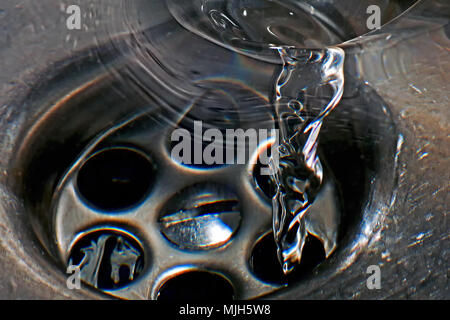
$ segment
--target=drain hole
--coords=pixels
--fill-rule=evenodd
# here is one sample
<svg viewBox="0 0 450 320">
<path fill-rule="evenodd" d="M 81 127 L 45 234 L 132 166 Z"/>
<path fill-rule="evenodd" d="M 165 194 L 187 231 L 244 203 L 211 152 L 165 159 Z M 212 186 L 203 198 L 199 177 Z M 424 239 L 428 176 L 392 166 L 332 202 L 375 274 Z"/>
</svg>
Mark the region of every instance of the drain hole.
<svg viewBox="0 0 450 320">
<path fill-rule="evenodd" d="M 299 280 L 303 277 L 311 273 L 314 268 L 327 258 L 322 244 L 316 237 L 309 235 L 308 236 L 305 242 L 301 263 L 287 276 L 284 275 L 282 268 L 278 260 L 276 252 L 277 252 L 276 245 L 274 240 L 273 233 L 268 233 L 259 240 L 253 249 L 250 260 L 250 267 L 253 272 L 259 279 L 268 283 L 279 284 L 283 284 L 295 282 Z"/>
<path fill-rule="evenodd" d="M 145 196 L 148 192 L 154 179 L 154 169 L 151 163 L 142 155 L 134 150 L 126 148 L 111 148 L 96 153 L 87 160 L 78 173 L 77 182 L 77 188 L 82 197 L 89 203 L 102 210 L 112 211 L 125 209 L 138 204 Z"/>
<path fill-rule="evenodd" d="M 185 166 L 197 169 L 212 169 L 222 167 L 226 165 L 226 153 L 224 137 L 225 129 L 238 126 L 239 122 L 239 118 L 237 112 L 237 106 L 229 94 L 223 91 L 215 89 L 204 88 L 206 92 L 194 102 L 191 109 L 180 122 L 176 135 L 172 135 L 170 145 L 171 155 L 175 155 L 176 161 Z M 211 135 L 205 136 L 205 132 L 210 132 Z M 176 141 L 172 140 L 176 136 Z"/>
<path fill-rule="evenodd" d="M 111 290 L 123 288 L 136 280 L 142 272 L 144 264 L 144 254 L 141 245 L 130 236 L 118 232 L 108 231 L 96 231 L 83 236 L 74 246 L 71 252 L 68 264 L 71 266 L 76 266 L 80 271 L 81 280 L 97 288 L 104 290 Z"/>
<path fill-rule="evenodd" d="M 262 170 L 266 170 L 267 173 L 270 168 L 268 164 L 262 164 L 260 157 L 258 156 L 256 163 L 253 168 L 252 172 L 253 178 L 256 188 L 260 190 L 264 196 L 268 199 L 272 199 L 276 192 L 276 188 L 274 184 L 273 180 L 270 175 L 266 175 L 262 174 Z M 267 158 L 271 157 L 271 150 L 270 145 L 265 151 L 267 154 Z"/>
<path fill-rule="evenodd" d="M 167 281 L 160 289 L 157 299 L 165 301 L 222 301 L 226 301 L 233 300 L 234 296 L 234 291 L 232 286 L 229 281 L 222 276 L 213 273 L 201 271 L 195 271 L 186 273 L 180 275 Z"/>
</svg>

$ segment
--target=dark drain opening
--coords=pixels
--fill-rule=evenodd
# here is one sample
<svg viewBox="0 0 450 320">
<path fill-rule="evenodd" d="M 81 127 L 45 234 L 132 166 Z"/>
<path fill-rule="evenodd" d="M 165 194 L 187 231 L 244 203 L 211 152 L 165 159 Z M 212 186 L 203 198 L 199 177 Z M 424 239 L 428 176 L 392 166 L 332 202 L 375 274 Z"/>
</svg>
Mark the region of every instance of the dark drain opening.
<svg viewBox="0 0 450 320">
<path fill-rule="evenodd" d="M 125 209 L 138 204 L 145 196 L 148 192 L 154 179 L 154 169 L 151 163 L 142 155 L 136 151 L 126 148 L 111 148 L 99 152 L 90 157 L 84 164 L 80 170 L 77 177 L 77 188 L 82 197 L 88 202 L 94 206 L 103 210 L 110 211 Z"/>
<path fill-rule="evenodd" d="M 234 299 L 234 291 L 230 282 L 220 275 L 208 272 L 200 271 L 193 271 L 179 275 L 165 282 L 159 291 L 157 299 L 164 301 L 221 301 L 229 301 Z"/>
<path fill-rule="evenodd" d="M 316 237 L 309 235 L 306 240 L 300 265 L 294 269 L 294 271 L 287 276 L 285 276 L 277 257 L 277 250 L 273 235 L 274 234 L 270 232 L 260 239 L 255 246 L 252 252 L 250 260 L 250 267 L 254 274 L 261 280 L 269 283 L 278 284 L 285 284 L 300 280 L 302 278 L 310 274 L 314 268 L 324 261 L 326 257 L 322 243 Z"/>
<path fill-rule="evenodd" d="M 276 192 L 276 187 L 274 182 L 270 175 L 265 175 L 261 174 L 262 170 L 268 170 L 270 169 L 269 165 L 262 164 L 259 155 L 256 162 L 253 168 L 252 172 L 255 185 L 256 188 L 260 190 L 267 199 L 268 200 L 272 199 Z M 265 150 L 267 157 L 271 157 L 271 144 Z"/>
<path fill-rule="evenodd" d="M 81 273 L 81 279 L 87 283 L 97 288 L 104 290 L 112 290 L 122 288 L 137 280 L 142 273 L 144 266 L 144 252 L 140 244 L 130 236 L 107 229 L 88 233 L 75 243 L 68 261 L 69 265 L 77 266 Z"/>
<path fill-rule="evenodd" d="M 272 117 L 266 100 L 257 94 L 253 90 L 242 83 L 237 83 L 232 81 L 214 80 L 201 80 L 197 84 L 204 92 L 192 104 L 189 111 L 177 124 L 177 128 L 170 133 L 168 148 L 173 160 L 190 168 L 202 170 L 219 168 L 233 164 L 244 164 L 249 162 L 248 149 L 253 141 L 250 130 L 255 130 L 254 123 L 262 124 L 271 121 Z M 249 135 L 242 139 L 241 130 Z"/>
<path fill-rule="evenodd" d="M 204 170 L 219 168 L 226 165 L 226 152 L 216 153 L 217 149 L 211 148 L 211 143 L 216 143 L 223 146 L 225 143 L 221 137 L 225 136 L 225 130 L 228 128 L 239 127 L 239 119 L 236 104 L 227 93 L 216 89 L 211 89 L 205 88 L 205 93 L 196 100 L 193 104 L 190 111 L 184 116 L 178 124 L 178 128 L 170 136 L 171 141 L 169 145 L 171 155 L 181 159 L 181 164 L 191 168 Z M 215 134 L 208 137 L 205 136 L 205 132 L 210 131 Z M 190 147 L 181 148 L 183 144 Z M 206 159 L 205 154 L 212 159 Z"/>
</svg>

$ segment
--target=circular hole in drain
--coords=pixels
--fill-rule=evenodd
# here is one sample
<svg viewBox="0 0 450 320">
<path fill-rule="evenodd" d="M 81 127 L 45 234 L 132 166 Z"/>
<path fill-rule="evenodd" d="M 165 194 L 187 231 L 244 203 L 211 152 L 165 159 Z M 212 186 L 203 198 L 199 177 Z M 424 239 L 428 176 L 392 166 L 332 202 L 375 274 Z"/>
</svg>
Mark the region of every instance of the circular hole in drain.
<svg viewBox="0 0 450 320">
<path fill-rule="evenodd" d="M 204 87 L 205 92 L 193 103 L 190 110 L 180 121 L 177 128 L 171 133 L 170 151 L 172 158 L 179 164 L 195 169 L 212 169 L 222 167 L 226 165 L 226 151 L 224 148 L 225 142 L 224 138 L 225 128 L 239 127 L 239 118 L 237 110 L 237 105 L 229 93 L 215 88 L 209 88 L 213 85 L 206 82 L 199 86 Z"/>
<path fill-rule="evenodd" d="M 181 165 L 194 169 L 202 170 L 215 169 L 234 164 L 238 165 L 247 163 L 247 150 L 253 138 L 253 134 L 249 130 L 254 130 L 255 123 L 263 123 L 272 119 L 267 103 L 264 97 L 251 88 L 242 83 L 226 80 L 209 79 L 195 82 L 203 92 L 191 105 L 188 112 L 179 121 L 176 128 L 172 131 L 168 145 L 170 155 L 174 161 Z"/>
<path fill-rule="evenodd" d="M 136 150 L 130 148 L 120 147 L 115 147 L 102 150 L 96 153 L 87 159 L 79 171 L 77 177 L 77 189 L 85 201 L 102 210 L 111 211 L 123 210 L 138 204 L 144 198 L 151 188 L 154 178 L 155 172 L 152 163 L 142 154 Z"/>
<path fill-rule="evenodd" d="M 168 301 L 228 301 L 234 299 L 234 289 L 230 282 L 224 277 L 218 274 L 204 271 L 193 271 L 184 273 L 170 279 L 163 284 L 158 293 L 157 300 Z"/>
<path fill-rule="evenodd" d="M 98 230 L 85 234 L 73 245 L 68 261 L 68 265 L 74 267 L 80 272 L 80 276 L 83 281 L 101 290 L 113 290 L 120 289 L 129 285 L 137 280 L 143 272 L 145 261 L 145 256 L 141 245 L 137 239 L 130 235 L 125 233 L 108 229 L 103 230 Z"/>
<path fill-rule="evenodd" d="M 270 166 L 269 168 L 268 162 L 271 156 L 271 144 L 265 147 L 261 152 L 266 152 L 265 153 L 267 159 L 266 163 L 262 163 L 261 158 L 261 153 L 257 157 L 256 163 L 254 165 L 251 170 L 252 177 L 254 185 L 267 199 L 272 199 L 276 192 L 276 188 L 274 182 L 269 173 Z"/>
<path fill-rule="evenodd" d="M 311 235 L 308 235 L 303 250 L 301 263 L 287 276 L 283 273 L 281 265 L 278 260 L 277 255 L 277 249 L 272 232 L 265 235 L 257 242 L 252 251 L 250 259 L 250 268 L 255 275 L 261 280 L 268 283 L 277 284 L 289 284 L 299 280 L 305 276 L 309 275 L 315 267 L 325 260 L 325 251 L 321 242 L 315 237 Z"/>
</svg>

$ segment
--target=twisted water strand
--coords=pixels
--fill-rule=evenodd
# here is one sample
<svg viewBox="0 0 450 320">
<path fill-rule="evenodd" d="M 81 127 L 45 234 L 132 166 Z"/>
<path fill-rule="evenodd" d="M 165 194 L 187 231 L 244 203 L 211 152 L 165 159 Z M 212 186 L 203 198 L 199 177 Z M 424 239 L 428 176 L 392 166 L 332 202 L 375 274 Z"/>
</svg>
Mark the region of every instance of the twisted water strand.
<svg viewBox="0 0 450 320">
<path fill-rule="evenodd" d="M 339 48 L 329 48 L 321 50 L 298 49 L 290 47 L 279 47 L 278 51 L 284 65 L 275 84 L 274 104 L 278 128 L 280 132 L 279 161 L 277 168 L 272 164 L 273 180 L 276 187 L 276 192 L 273 198 L 273 230 L 278 252 L 278 257 L 285 274 L 290 273 L 301 260 L 303 249 L 308 232 L 304 218 L 320 189 L 323 178 L 323 169 L 317 151 L 319 134 L 325 117 L 338 105 L 343 93 L 344 80 L 343 71 L 344 51 Z M 312 85 L 315 93 L 325 86 L 331 88 L 331 98 L 327 104 L 322 107 L 319 114 L 310 121 L 307 117 L 308 103 L 306 99 Z M 298 85 L 298 77 L 307 77 L 309 84 L 305 84 L 304 88 L 289 85 L 291 80 Z M 316 83 L 311 84 L 315 78 L 310 73 L 319 70 Z"/>
<path fill-rule="evenodd" d="M 271 104 L 275 109 L 275 124 L 280 131 L 279 150 L 279 161 L 273 160 L 271 166 L 276 193 L 273 199 L 273 231 L 278 250 L 278 256 L 284 272 L 288 273 L 300 262 L 303 248 L 308 232 L 312 232 L 305 221 L 305 216 L 321 187 L 323 176 L 322 166 L 317 154 L 318 139 L 324 118 L 336 107 L 342 97 L 344 80 L 343 73 L 344 51 L 339 48 L 310 49 L 311 45 L 321 46 L 322 43 L 337 43 L 339 38 L 324 26 L 310 10 L 289 1 L 253 1 L 197 0 L 188 1 L 178 0 L 167 0 L 168 9 L 177 22 L 188 30 L 213 43 L 272 66 L 278 71 L 277 66 L 281 63 L 281 71 L 276 76 Z M 310 30 L 317 30 L 318 38 L 310 34 Z M 334 247 L 328 245 L 326 251 L 327 256 Z M 302 37 L 292 37 L 300 33 Z M 311 42 L 304 39 L 316 39 Z M 193 92 L 191 88 L 184 92 Z M 314 108 L 321 111 L 313 112 Z"/>
</svg>

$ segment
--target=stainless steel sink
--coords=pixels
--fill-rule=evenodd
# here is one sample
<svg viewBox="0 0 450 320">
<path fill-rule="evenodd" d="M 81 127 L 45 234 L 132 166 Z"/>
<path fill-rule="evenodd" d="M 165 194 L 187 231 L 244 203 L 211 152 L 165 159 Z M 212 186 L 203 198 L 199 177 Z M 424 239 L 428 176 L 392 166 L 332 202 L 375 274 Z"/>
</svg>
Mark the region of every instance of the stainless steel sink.
<svg viewBox="0 0 450 320">
<path fill-rule="evenodd" d="M 132 299 L 170 299 L 179 292 L 189 295 L 188 286 L 206 281 L 224 291 L 214 298 L 323 299 L 449 299 L 449 254 L 448 199 L 449 135 L 450 7 L 445 1 L 419 1 L 407 10 L 392 1 L 379 1 L 385 15 L 381 29 L 366 33 L 365 19 L 352 18 L 351 9 L 345 5 L 320 8 L 341 30 L 338 44 L 346 53 L 344 94 L 338 108 L 327 118 L 321 134 L 320 149 L 327 178 L 325 185 L 310 214 L 329 212 L 327 217 L 340 216 L 338 225 L 328 224 L 338 231 L 336 250 L 326 259 L 320 244 L 308 241 L 303 268 L 287 278 L 279 271 L 271 231 L 271 183 L 256 173 L 256 166 L 188 167 L 173 162 L 168 152 L 170 131 L 176 126 L 189 126 L 188 119 L 207 116 L 166 107 L 159 95 L 147 95 L 148 90 L 165 94 L 173 89 L 155 81 L 162 69 L 144 64 L 133 48 L 136 40 L 149 38 L 173 50 L 188 49 L 198 36 L 187 31 L 169 33 L 179 25 L 157 0 L 153 6 L 138 0 L 132 9 L 122 7 L 119 1 L 101 2 L 79 1 L 84 11 L 83 30 L 66 30 L 67 14 L 52 0 L 0 4 L 0 268 L 0 299 L 107 299 L 113 297 Z M 142 258 L 126 282 L 85 282 L 79 291 L 67 288 L 67 265 L 93 242 L 108 241 Z M 245 76 L 262 89 L 269 70 L 246 56 L 230 68 L 252 70 Z M 204 86 L 213 86 L 223 92 L 255 97 L 254 91 L 230 80 L 195 79 Z M 120 171 L 131 185 L 131 192 L 101 182 L 104 167 Z M 173 213 L 196 209 L 205 192 L 217 206 L 197 210 L 211 210 L 214 214 L 195 220 Z M 142 18 L 141 31 L 125 24 L 116 24 L 112 33 L 110 20 L 123 14 Z M 370 290 L 366 285 L 370 265 L 380 266 L 382 289 Z M 237 52 L 217 50 L 217 56 L 224 61 L 235 61 Z M 147 10 L 160 10 L 159 20 L 144 21 Z M 174 91 L 169 105 L 182 106 L 186 101 Z M 199 74 L 209 69 L 215 71 L 216 66 L 200 64 Z M 121 171 L 121 164 L 130 162 L 135 171 Z M 227 232 L 210 236 L 224 225 Z M 363 17 L 365 7 L 361 4 L 357 10 Z M 261 127 L 268 119 L 258 119 Z"/>
</svg>

